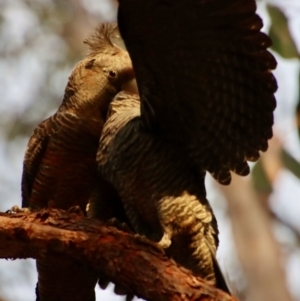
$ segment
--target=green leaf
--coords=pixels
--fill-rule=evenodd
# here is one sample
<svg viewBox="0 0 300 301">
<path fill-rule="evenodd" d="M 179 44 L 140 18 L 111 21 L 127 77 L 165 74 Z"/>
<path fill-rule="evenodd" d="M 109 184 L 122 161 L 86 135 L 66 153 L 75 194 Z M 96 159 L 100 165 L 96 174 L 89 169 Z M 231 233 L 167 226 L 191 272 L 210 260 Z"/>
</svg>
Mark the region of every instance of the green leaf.
<svg viewBox="0 0 300 301">
<path fill-rule="evenodd" d="M 254 187 L 257 192 L 269 194 L 272 192 L 272 186 L 266 174 L 261 160 L 258 160 L 253 169 L 252 170 L 252 180 Z"/>
<path fill-rule="evenodd" d="M 269 32 L 269 36 L 270 36 L 273 42 L 272 49 L 280 54 L 284 58 L 288 59 L 295 58 L 300 58 L 296 45 L 290 33 L 288 26 L 288 19 L 282 11 L 278 7 L 270 5 L 266 5 L 271 19 L 271 24 Z"/>
<path fill-rule="evenodd" d="M 299 69 L 298 78 L 298 99 L 295 112 L 296 118 L 296 126 L 297 126 L 299 141 L 300 139 L 300 71 Z"/>
<path fill-rule="evenodd" d="M 299 179 L 300 179 L 300 163 L 291 155 L 285 150 L 283 149 L 281 154 L 281 158 L 283 163 L 285 167 L 286 168 L 290 171 Z"/>
</svg>

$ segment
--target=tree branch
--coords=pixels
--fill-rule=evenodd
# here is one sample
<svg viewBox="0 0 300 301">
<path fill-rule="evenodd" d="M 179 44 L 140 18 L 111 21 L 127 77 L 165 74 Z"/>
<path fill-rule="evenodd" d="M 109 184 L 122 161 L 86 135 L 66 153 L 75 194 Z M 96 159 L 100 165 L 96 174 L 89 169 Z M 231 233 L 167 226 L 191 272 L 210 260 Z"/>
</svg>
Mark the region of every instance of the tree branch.
<svg viewBox="0 0 300 301">
<path fill-rule="evenodd" d="M 75 212 L 68 212 L 52 209 L 28 214 L 20 213 L 11 215 L 0 213 L 0 258 L 42 258 L 49 255 L 58 254 L 64 254 L 91 266 L 98 271 L 100 275 L 103 274 L 113 282 L 125 288 L 125 290 L 147 300 L 206 300 L 227 301 L 235 299 L 212 286 L 166 257 L 162 249 L 142 237 L 121 231 L 111 226 L 104 225 L 97 221 L 86 218 Z"/>
</svg>

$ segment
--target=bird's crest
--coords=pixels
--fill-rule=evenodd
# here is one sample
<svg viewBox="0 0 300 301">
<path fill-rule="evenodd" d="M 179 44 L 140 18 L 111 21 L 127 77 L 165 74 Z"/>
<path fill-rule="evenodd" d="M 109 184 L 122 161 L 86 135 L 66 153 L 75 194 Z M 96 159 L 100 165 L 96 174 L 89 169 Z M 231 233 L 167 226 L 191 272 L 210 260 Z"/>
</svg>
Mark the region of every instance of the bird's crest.
<svg viewBox="0 0 300 301">
<path fill-rule="evenodd" d="M 113 43 L 113 39 L 120 39 L 120 36 L 117 24 L 115 23 L 103 23 L 103 24 L 96 28 L 95 32 L 87 38 L 83 42 L 89 46 L 89 55 L 92 55 L 99 54 L 99 52 L 106 53 L 104 52 L 109 52 L 115 48 L 117 46 Z"/>
</svg>

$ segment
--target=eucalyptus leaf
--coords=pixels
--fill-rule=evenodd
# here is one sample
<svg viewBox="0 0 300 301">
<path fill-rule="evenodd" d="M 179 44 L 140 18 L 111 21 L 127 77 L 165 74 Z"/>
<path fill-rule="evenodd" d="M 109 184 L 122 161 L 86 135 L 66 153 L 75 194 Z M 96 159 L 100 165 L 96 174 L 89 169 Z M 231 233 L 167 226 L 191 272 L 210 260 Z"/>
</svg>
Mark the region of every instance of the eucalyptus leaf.
<svg viewBox="0 0 300 301">
<path fill-rule="evenodd" d="M 272 191 L 272 185 L 269 180 L 264 169 L 261 159 L 260 161 L 259 159 L 252 170 L 252 182 L 256 191 L 260 193 L 265 193 L 269 195 Z"/>
<path fill-rule="evenodd" d="M 281 159 L 285 167 L 286 168 L 291 172 L 299 179 L 300 179 L 300 163 L 289 153 L 285 150 L 283 149 L 281 153 Z"/>
<path fill-rule="evenodd" d="M 280 54 L 284 58 L 289 59 L 296 58 L 300 58 L 300 56 L 295 43 L 290 33 L 288 25 L 288 19 L 282 11 L 278 7 L 270 5 L 266 5 L 271 19 L 271 24 L 269 32 L 269 36 L 270 36 L 273 42 L 272 49 Z"/>
</svg>

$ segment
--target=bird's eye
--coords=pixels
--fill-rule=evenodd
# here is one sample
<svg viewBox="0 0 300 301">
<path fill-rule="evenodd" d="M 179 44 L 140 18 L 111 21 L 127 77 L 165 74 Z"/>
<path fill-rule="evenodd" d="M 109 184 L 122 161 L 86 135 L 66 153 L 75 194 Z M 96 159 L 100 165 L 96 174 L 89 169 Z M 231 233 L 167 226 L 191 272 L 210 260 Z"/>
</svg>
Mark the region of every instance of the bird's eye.
<svg viewBox="0 0 300 301">
<path fill-rule="evenodd" d="M 108 74 L 110 78 L 115 78 L 117 76 L 117 72 L 116 72 L 112 70 L 110 70 Z"/>
</svg>

